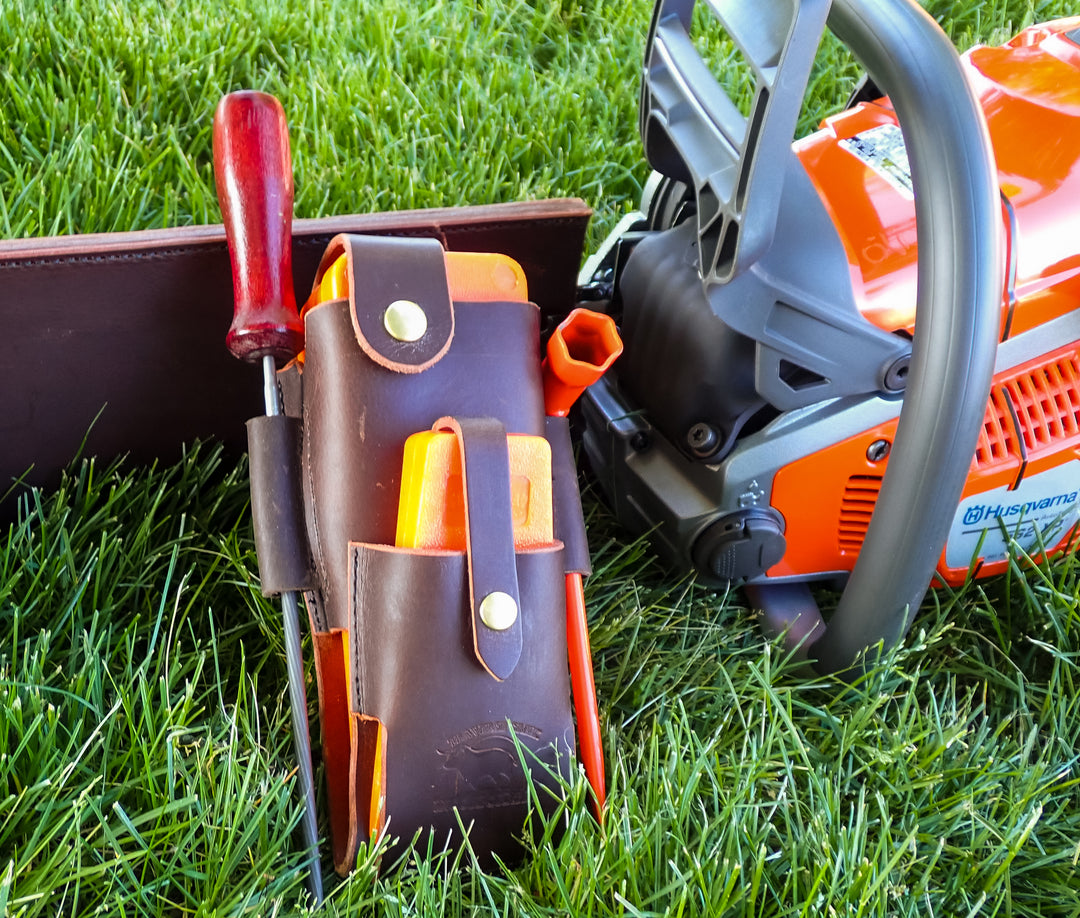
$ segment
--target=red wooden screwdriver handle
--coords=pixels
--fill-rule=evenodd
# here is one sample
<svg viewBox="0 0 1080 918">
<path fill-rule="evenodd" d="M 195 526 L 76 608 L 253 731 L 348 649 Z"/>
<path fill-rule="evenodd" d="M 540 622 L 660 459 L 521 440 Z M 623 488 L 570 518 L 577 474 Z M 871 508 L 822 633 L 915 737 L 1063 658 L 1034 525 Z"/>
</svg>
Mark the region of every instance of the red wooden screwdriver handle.
<svg viewBox="0 0 1080 918">
<path fill-rule="evenodd" d="M 213 147 L 215 180 L 232 263 L 235 305 L 233 321 L 226 342 L 233 355 L 251 362 L 270 355 L 279 360 L 289 360 L 303 348 L 303 327 L 297 311 L 292 279 L 291 230 L 293 211 L 293 183 L 287 123 L 281 104 L 271 95 L 249 90 L 226 95 L 217 106 L 213 127 Z"/>
</svg>

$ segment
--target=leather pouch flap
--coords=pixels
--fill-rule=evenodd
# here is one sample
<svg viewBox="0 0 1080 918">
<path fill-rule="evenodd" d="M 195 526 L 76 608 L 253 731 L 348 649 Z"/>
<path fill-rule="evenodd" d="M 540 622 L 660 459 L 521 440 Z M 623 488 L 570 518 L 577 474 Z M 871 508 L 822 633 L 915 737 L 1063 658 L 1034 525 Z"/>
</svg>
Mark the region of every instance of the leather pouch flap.
<svg viewBox="0 0 1080 918">
<path fill-rule="evenodd" d="M 435 364 L 448 350 L 454 334 L 455 316 L 449 293 L 443 246 L 435 239 L 340 235 L 331 240 L 315 277 L 317 285 L 326 271 L 343 253 L 347 259 L 349 297 L 354 331 L 360 347 L 376 364 L 392 371 L 406 374 L 419 373 Z"/>
</svg>

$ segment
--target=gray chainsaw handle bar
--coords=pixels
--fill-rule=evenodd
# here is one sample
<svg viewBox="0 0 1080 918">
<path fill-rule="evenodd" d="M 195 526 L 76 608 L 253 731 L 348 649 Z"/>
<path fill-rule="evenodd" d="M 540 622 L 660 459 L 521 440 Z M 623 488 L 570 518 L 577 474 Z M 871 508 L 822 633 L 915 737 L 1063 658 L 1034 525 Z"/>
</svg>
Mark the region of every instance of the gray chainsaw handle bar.
<svg viewBox="0 0 1080 918">
<path fill-rule="evenodd" d="M 952 44 L 929 15 L 910 0 L 834 0 L 827 21 L 832 32 L 850 48 L 894 106 L 907 149 L 914 187 L 918 246 L 917 315 L 909 376 L 895 441 L 879 496 L 860 555 L 834 613 L 826 626 L 807 589 L 765 585 L 751 590 L 752 598 L 764 609 L 766 630 L 785 634 L 788 644 L 823 672 L 848 671 L 865 650 L 893 645 L 904 637 L 931 581 L 962 492 L 985 412 L 994 367 L 1004 274 L 996 168 L 983 115 Z"/>
</svg>

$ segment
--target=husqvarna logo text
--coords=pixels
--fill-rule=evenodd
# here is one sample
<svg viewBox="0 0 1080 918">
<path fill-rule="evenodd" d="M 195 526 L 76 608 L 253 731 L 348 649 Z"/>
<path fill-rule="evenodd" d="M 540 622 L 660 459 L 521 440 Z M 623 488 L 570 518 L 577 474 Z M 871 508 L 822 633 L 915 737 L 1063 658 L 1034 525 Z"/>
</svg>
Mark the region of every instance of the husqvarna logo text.
<svg viewBox="0 0 1080 918">
<path fill-rule="evenodd" d="M 974 504 L 966 509 L 963 516 L 963 525 L 972 526 L 985 522 L 988 524 L 994 521 L 1026 516 L 1032 513 L 1058 507 L 1065 508 L 1075 503 L 1080 495 L 1080 492 L 1073 491 L 1059 494 L 1036 501 L 1030 501 L 1008 505 L 998 504 Z"/>
<path fill-rule="evenodd" d="M 1044 548 L 1052 550 L 1065 539 L 1080 519 L 1080 459 L 1072 459 L 1045 471 L 1026 475 L 1013 491 L 1005 486 L 970 496 L 961 502 L 954 517 L 946 547 L 945 563 L 948 568 L 967 568 L 977 559 L 989 564 L 1004 561 L 1014 548 L 1027 552 Z"/>
</svg>

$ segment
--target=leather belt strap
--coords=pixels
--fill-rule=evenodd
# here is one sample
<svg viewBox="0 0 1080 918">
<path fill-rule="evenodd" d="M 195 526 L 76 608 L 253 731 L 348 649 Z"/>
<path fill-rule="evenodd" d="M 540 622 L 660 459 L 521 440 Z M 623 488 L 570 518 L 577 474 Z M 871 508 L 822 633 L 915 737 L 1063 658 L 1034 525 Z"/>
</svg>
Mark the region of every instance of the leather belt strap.
<svg viewBox="0 0 1080 918">
<path fill-rule="evenodd" d="M 565 573 L 578 573 L 586 577 L 592 574 L 591 563 L 577 474 L 577 468 L 568 420 L 564 417 L 547 416 L 544 430 L 552 453 L 553 502 L 555 539 L 565 545 Z"/>
</svg>

